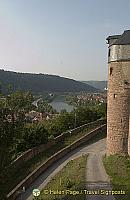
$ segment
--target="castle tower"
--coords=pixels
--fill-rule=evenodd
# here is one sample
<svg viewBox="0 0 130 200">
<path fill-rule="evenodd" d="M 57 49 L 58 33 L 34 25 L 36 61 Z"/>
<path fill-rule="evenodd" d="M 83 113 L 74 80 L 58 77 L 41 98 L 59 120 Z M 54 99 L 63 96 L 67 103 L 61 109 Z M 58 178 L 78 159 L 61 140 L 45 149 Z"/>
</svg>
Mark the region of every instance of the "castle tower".
<svg viewBox="0 0 130 200">
<path fill-rule="evenodd" d="M 122 35 L 118 35 L 110 36 L 107 39 L 109 45 L 108 58 L 108 92 L 107 121 L 107 155 L 116 154 L 125 154 L 129 153 L 130 156 L 130 118 L 130 65 L 130 30 L 126 30 Z"/>
</svg>

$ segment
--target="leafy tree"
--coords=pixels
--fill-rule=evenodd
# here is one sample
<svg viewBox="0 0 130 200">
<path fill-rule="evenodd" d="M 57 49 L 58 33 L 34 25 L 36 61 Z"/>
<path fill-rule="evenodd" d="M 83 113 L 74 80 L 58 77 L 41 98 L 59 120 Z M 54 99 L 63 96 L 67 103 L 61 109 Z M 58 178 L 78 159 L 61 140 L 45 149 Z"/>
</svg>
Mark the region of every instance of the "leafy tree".
<svg viewBox="0 0 130 200">
<path fill-rule="evenodd" d="M 49 133 L 49 135 L 54 135 L 55 137 L 62 133 L 63 132 L 69 129 L 75 128 L 74 127 L 74 117 L 72 113 L 69 113 L 65 112 L 67 113 L 62 113 L 56 117 L 46 124 L 46 127 Z"/>
<path fill-rule="evenodd" d="M 30 108 L 32 101 L 32 97 L 31 93 L 14 92 L 16 93 L 11 93 L 11 94 L 0 99 L 0 145 L 0 169 L 2 169 L 10 163 L 15 155 L 17 154 L 17 145 L 21 139 L 22 135 L 22 131 L 24 126 L 25 112 Z"/>
<path fill-rule="evenodd" d="M 34 124 L 26 125 L 23 130 L 23 134 L 22 139 L 18 145 L 17 147 L 18 151 L 21 151 L 32 148 L 39 145 L 47 143 L 48 139 L 48 132 L 45 128 L 44 125 L 39 123 L 40 124 Z"/>
<path fill-rule="evenodd" d="M 76 126 L 79 126 L 86 123 L 90 123 L 89 122 L 97 120 L 97 119 L 101 117 L 98 116 L 98 113 L 94 110 L 92 110 L 86 106 L 78 106 L 77 109 L 76 109 L 73 111 L 72 112 L 74 116 L 76 122 Z"/>
<path fill-rule="evenodd" d="M 53 108 L 46 100 L 43 100 L 38 102 L 38 106 L 37 111 L 40 112 L 44 113 L 45 112 L 53 114 L 56 113 L 56 110 L 54 109 Z"/>
<path fill-rule="evenodd" d="M 107 118 L 107 103 L 103 103 L 99 104 L 97 111 L 99 113 L 100 117 L 105 118 Z"/>
<path fill-rule="evenodd" d="M 62 109 L 60 112 L 60 114 L 64 114 L 68 112 L 67 111 L 66 109 Z"/>
<path fill-rule="evenodd" d="M 90 109 L 89 107 L 85 106 L 79 106 L 70 113 L 64 112 L 64 111 L 59 114 L 61 115 L 59 115 L 53 119 L 49 122 L 46 123 L 46 127 L 49 133 L 49 135 L 54 135 L 55 137 L 65 131 L 69 129 L 71 129 L 92 121 L 94 121 L 98 119 L 102 116 L 99 110 L 95 109 L 96 108 Z"/>
<path fill-rule="evenodd" d="M 9 106 L 11 110 L 13 110 L 15 112 L 21 112 L 25 111 L 26 112 L 30 110 L 33 106 L 32 104 L 33 100 L 33 97 L 31 93 L 29 92 L 23 93 L 25 92 L 19 91 L 15 91 L 17 92 L 11 93 L 11 94 L 7 96 L 7 106 Z"/>
</svg>

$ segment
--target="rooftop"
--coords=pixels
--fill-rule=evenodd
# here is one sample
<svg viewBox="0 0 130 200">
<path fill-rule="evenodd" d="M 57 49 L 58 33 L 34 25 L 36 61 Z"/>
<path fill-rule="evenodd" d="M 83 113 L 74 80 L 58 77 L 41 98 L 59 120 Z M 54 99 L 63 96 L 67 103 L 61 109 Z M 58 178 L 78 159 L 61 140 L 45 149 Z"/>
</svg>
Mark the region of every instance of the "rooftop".
<svg viewBox="0 0 130 200">
<path fill-rule="evenodd" d="M 108 41 L 112 39 L 117 39 L 122 35 L 113 35 L 106 38 L 107 41 L 108 39 Z"/>
<path fill-rule="evenodd" d="M 121 35 L 116 35 L 110 36 L 105 40 L 108 40 L 108 44 L 109 42 L 109 41 L 114 39 L 115 41 L 111 44 L 114 45 L 123 45 L 130 44 L 130 30 L 125 30 L 127 31 L 123 31 L 125 32 Z"/>
</svg>

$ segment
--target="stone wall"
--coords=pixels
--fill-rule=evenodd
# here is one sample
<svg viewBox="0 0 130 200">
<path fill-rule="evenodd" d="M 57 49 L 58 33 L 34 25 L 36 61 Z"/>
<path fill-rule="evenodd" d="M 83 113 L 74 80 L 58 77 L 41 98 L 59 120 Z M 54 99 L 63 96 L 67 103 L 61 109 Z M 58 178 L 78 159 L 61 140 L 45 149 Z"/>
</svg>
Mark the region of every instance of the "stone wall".
<svg viewBox="0 0 130 200">
<path fill-rule="evenodd" d="M 128 75 L 127 77 L 125 73 L 124 74 L 125 68 L 125 67 L 128 68 L 129 66 L 129 72 L 128 70 L 129 75 L 130 75 L 130 62 L 112 62 L 110 63 L 109 64 L 109 70 L 108 74 L 109 78 L 108 85 L 108 96 L 107 117 L 107 155 L 114 154 L 127 154 L 128 152 L 128 144 L 129 124 L 129 91 L 130 87 L 128 78 L 130 78 Z M 128 82 L 125 81 L 127 80 Z"/>
<path fill-rule="evenodd" d="M 129 91 L 129 130 L 128 143 L 128 154 L 130 157 L 130 89 Z"/>
<path fill-rule="evenodd" d="M 11 163 L 12 167 L 18 167 L 25 162 L 29 160 L 38 154 L 43 152 L 48 149 L 52 147 L 52 146 L 60 141 L 64 140 L 69 134 L 70 136 L 70 132 L 68 131 L 65 132 L 58 136 L 54 139 L 51 141 L 50 141 L 46 144 L 41 145 L 28 150 L 28 151 L 25 152 L 21 155 L 13 162 Z M 106 120 L 102 119 L 103 120 L 99 120 L 86 124 L 85 124 L 81 126 L 71 130 L 71 135 L 72 135 L 79 132 L 84 131 L 82 130 L 86 129 L 90 127 L 96 128 L 96 127 L 101 125 L 102 124 L 106 123 Z"/>
<path fill-rule="evenodd" d="M 78 140 L 73 143 L 65 148 L 61 150 L 52 156 L 45 162 L 35 170 L 29 175 L 21 182 L 7 195 L 7 199 L 11 200 L 15 200 L 18 196 L 19 195 L 19 191 L 22 190 L 23 187 L 25 187 L 25 189 L 29 187 L 31 183 L 35 181 L 37 177 L 41 174 L 56 161 L 63 157 L 64 156 L 68 153 L 75 149 L 87 141 L 91 139 L 95 136 L 101 134 L 105 132 L 106 134 L 106 125 L 101 125 L 101 126 L 92 131 L 88 132 L 90 133 L 82 137 Z"/>
</svg>

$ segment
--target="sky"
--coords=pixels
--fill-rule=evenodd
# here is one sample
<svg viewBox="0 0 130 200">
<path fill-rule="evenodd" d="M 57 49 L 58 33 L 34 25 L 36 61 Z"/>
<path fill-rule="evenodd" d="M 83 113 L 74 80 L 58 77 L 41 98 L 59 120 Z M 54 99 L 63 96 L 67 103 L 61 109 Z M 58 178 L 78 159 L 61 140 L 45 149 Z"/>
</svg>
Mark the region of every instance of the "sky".
<svg viewBox="0 0 130 200">
<path fill-rule="evenodd" d="M 48 74 L 53 74 L 78 80 L 107 80 L 107 55 L 108 47 L 106 43 L 106 39 L 109 35 L 122 34 L 126 30 L 130 29 L 130 0 L 53 0 L 0 0 L 0 68 L 5 70 L 21 72 L 41 73 Z"/>
</svg>

